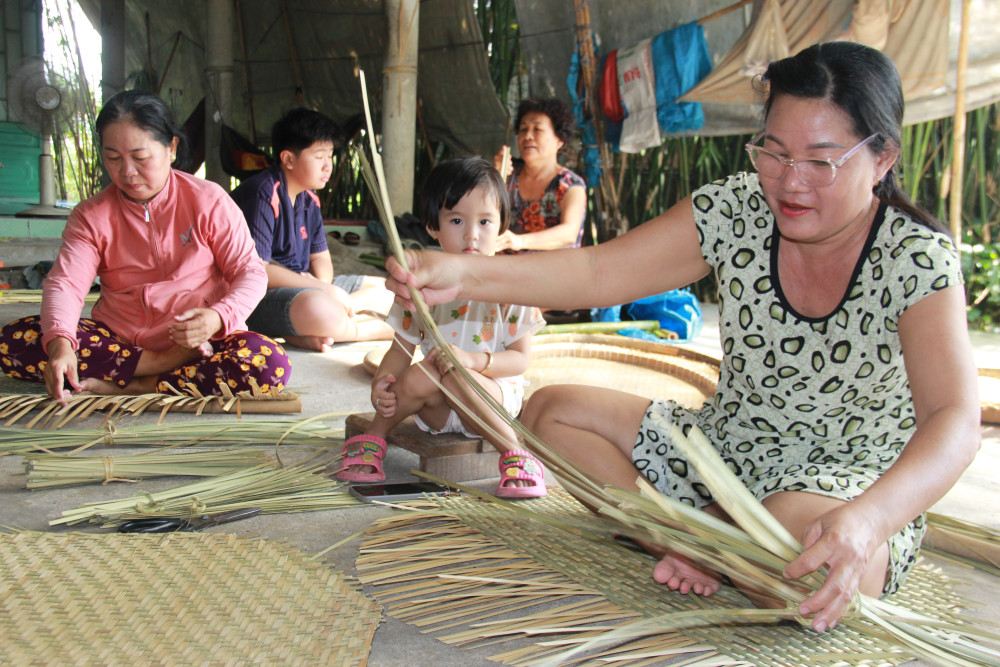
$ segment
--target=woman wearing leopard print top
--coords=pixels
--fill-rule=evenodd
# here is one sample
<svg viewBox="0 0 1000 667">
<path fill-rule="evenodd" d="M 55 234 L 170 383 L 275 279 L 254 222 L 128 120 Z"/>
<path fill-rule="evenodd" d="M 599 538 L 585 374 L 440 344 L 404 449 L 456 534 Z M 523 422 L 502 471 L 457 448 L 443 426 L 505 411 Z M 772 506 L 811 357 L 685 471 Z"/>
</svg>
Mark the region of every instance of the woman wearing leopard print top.
<svg viewBox="0 0 1000 667">
<path fill-rule="evenodd" d="M 669 438 L 669 426 L 700 427 L 740 479 L 805 548 L 784 573 L 794 579 L 825 567 L 825 583 L 799 606 L 818 632 L 836 626 L 857 591 L 873 596 L 895 590 L 913 560 L 923 531 L 922 514 L 950 489 L 975 456 L 980 441 L 977 381 L 968 333 L 958 251 L 939 223 L 905 198 L 891 170 L 899 155 L 903 100 L 898 72 L 885 54 L 858 44 L 831 41 L 771 64 L 762 78 L 768 86 L 763 131 L 746 146 L 756 171 L 708 184 L 661 215 L 615 240 L 595 247 L 487 260 L 413 253 L 410 275 L 391 262 L 389 287 L 405 302 L 404 282 L 419 288 L 429 303 L 463 297 L 563 309 L 613 305 L 689 284 L 713 271 L 719 284 L 723 360 L 717 394 L 698 410 L 606 389 L 571 385 L 542 388 L 530 399 L 522 419 L 539 437 L 601 482 L 634 489 L 637 468 L 664 493 L 719 516 L 724 514 Z M 718 575 L 678 556 L 660 551 L 653 578 L 683 593 L 712 594 L 720 586 Z"/>
</svg>

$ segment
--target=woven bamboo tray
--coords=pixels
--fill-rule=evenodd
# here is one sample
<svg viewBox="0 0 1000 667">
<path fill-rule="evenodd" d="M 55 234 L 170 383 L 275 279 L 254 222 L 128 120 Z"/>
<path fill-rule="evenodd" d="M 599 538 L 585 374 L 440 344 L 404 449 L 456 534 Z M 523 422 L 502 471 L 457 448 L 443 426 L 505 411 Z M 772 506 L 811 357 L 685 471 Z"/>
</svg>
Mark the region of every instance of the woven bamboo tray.
<svg viewBox="0 0 1000 667">
<path fill-rule="evenodd" d="M 719 373 L 719 360 L 697 352 L 673 345 L 608 334 L 547 334 L 534 336 L 532 343 L 531 363 L 524 376 L 529 382 L 528 395 L 539 388 L 555 384 L 580 384 L 610 388 L 646 396 L 667 396 L 688 407 L 697 407 L 714 393 Z M 364 358 L 364 368 L 373 376 L 388 347 L 371 350 Z"/>
<path fill-rule="evenodd" d="M 0 536 L 0 660 L 3 664 L 74 665 L 364 665 L 381 614 L 379 606 L 346 582 L 342 574 L 291 547 L 269 541 L 222 534 L 106 535 L 27 532 Z"/>
<path fill-rule="evenodd" d="M 493 643 L 497 650 L 492 659 L 511 665 L 527 665 L 566 649 L 566 645 L 544 647 L 540 643 L 592 636 L 629 621 L 669 613 L 752 606 L 739 592 L 727 586 L 710 598 L 678 594 L 651 582 L 652 557 L 621 548 L 611 542 L 582 538 L 560 529 L 528 520 L 503 506 L 464 497 L 443 498 L 420 515 L 411 513 L 379 523 L 369 531 L 357 560 L 360 581 L 376 587 L 376 596 L 392 615 L 452 645 L 480 648 Z M 791 666 L 813 667 L 817 664 L 898 664 L 903 658 L 890 643 L 878 641 L 845 627 L 820 635 L 793 625 L 758 625 L 749 623 L 722 627 L 713 625 L 662 634 L 609 650 L 603 659 L 615 656 L 616 664 L 667 664 Z M 916 566 L 893 601 L 939 619 L 955 614 L 958 602 L 945 577 L 927 565 Z M 582 531 L 608 537 L 607 525 L 561 490 L 550 490 L 549 496 L 517 504 L 546 516 L 572 522 Z M 880 656 L 873 661 L 858 656 L 874 653 Z M 598 664 L 596 654 L 582 664 Z M 676 664 L 667 654 L 680 656 Z"/>
</svg>

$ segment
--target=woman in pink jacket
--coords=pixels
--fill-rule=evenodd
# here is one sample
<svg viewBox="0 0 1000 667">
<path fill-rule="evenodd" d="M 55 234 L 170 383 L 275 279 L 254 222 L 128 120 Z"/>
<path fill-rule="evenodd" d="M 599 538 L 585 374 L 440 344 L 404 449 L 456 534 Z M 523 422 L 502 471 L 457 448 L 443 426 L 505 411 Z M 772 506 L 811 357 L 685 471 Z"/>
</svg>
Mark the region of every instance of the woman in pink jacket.
<svg viewBox="0 0 1000 667">
<path fill-rule="evenodd" d="M 0 364 L 11 377 L 45 383 L 50 396 L 64 402 L 69 390 L 101 394 L 171 392 L 171 387 L 186 393 L 221 394 L 219 385 L 225 383 L 235 392 L 256 386 L 282 388 L 288 381 L 291 366 L 283 348 L 267 337 L 246 331 L 245 319 L 266 291 L 266 275 L 240 210 L 222 187 L 171 168 L 184 141 L 164 100 L 143 91 L 123 91 L 107 101 L 96 121 L 104 164 L 113 185 L 77 206 L 68 219 L 59 256 L 45 280 L 41 316 L 14 321 L 0 331 Z M 100 297 L 89 318 L 80 318 L 85 296 L 97 276 L 100 282 Z"/>
</svg>

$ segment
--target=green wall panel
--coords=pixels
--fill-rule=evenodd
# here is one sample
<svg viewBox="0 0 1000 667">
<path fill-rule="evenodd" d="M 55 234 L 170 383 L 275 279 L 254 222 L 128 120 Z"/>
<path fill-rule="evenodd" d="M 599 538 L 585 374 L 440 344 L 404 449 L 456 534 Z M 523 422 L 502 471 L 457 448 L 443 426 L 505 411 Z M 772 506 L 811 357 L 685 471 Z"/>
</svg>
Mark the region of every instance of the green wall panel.
<svg viewBox="0 0 1000 667">
<path fill-rule="evenodd" d="M 0 197 L 22 199 L 26 202 L 39 202 L 39 157 L 41 150 L 41 140 L 24 132 L 17 124 L 0 122 L 0 162 L 3 166 L 0 170 Z"/>
</svg>

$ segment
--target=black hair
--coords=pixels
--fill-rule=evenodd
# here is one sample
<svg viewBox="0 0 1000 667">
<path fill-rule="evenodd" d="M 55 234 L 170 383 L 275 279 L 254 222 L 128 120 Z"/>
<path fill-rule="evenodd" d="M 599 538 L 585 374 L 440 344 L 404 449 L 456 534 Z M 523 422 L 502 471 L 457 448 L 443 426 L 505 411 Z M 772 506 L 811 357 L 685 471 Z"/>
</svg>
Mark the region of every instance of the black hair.
<svg viewBox="0 0 1000 667">
<path fill-rule="evenodd" d="M 271 144 L 274 160 L 279 160 L 282 151 L 288 150 L 297 155 L 303 150 L 320 141 L 328 141 L 334 143 L 334 148 L 338 148 L 338 126 L 331 118 L 319 112 L 303 107 L 298 107 L 286 113 L 273 124 L 271 132 Z"/>
<path fill-rule="evenodd" d="M 569 105 L 557 98 L 536 99 L 530 98 L 521 101 L 518 106 L 514 126 L 515 130 L 519 129 L 523 117 L 530 113 L 540 113 L 545 115 L 550 119 L 556 136 L 567 145 L 572 137 L 576 124 L 576 119 Z"/>
<path fill-rule="evenodd" d="M 833 41 L 810 46 L 793 56 L 770 63 L 760 81 L 768 86 L 763 116 L 766 120 L 776 97 L 783 95 L 811 99 L 825 99 L 843 111 L 851 120 L 855 135 L 860 139 L 877 134 L 866 148 L 877 155 L 886 149 L 900 151 L 904 100 L 899 74 L 891 59 L 880 51 L 860 44 L 842 41 Z M 905 212 L 916 221 L 932 229 L 948 233 L 947 228 L 931 214 L 914 204 L 898 184 L 894 172 L 890 169 L 882 180 L 872 190 L 879 200 Z"/>
<path fill-rule="evenodd" d="M 176 168 L 181 169 L 188 164 L 191 154 L 189 143 L 183 132 L 177 125 L 172 111 L 164 100 L 151 92 L 136 90 L 126 90 L 113 95 L 103 106 L 95 121 L 95 129 L 98 136 L 103 140 L 103 132 L 110 125 L 116 122 L 127 120 L 145 131 L 149 132 L 156 141 L 169 147 L 174 138 L 178 138 L 177 156 L 172 164 Z"/>
<path fill-rule="evenodd" d="M 509 200 L 505 183 L 493 165 L 480 157 L 461 157 L 443 161 L 432 169 L 425 182 L 422 194 L 422 221 L 427 228 L 435 230 L 439 229 L 439 212 L 443 209 L 453 209 L 468 192 L 480 187 L 484 188 L 495 198 L 500 214 L 500 234 L 508 229 L 511 216 Z"/>
</svg>

